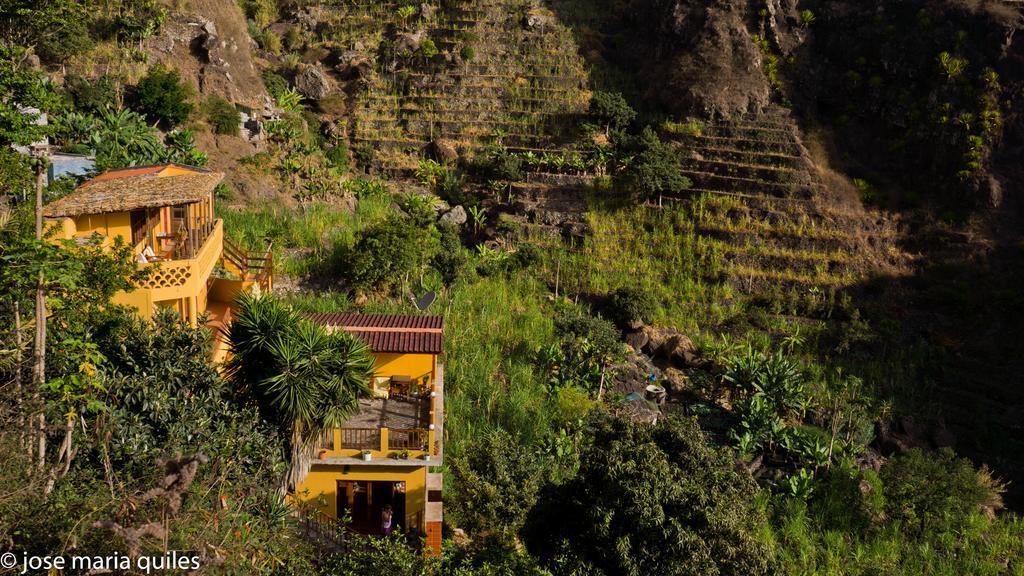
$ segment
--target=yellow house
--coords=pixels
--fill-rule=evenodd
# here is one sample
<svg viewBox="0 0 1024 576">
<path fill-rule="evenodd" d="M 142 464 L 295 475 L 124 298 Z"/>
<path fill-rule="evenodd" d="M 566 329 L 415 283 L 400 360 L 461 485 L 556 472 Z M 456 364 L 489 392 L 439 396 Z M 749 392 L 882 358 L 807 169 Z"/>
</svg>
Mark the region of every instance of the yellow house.
<svg viewBox="0 0 1024 576">
<path fill-rule="evenodd" d="M 331 329 L 348 331 L 367 343 L 376 359 L 372 398 L 361 400 L 358 413 L 323 438 L 319 453 L 306 480 L 296 490 L 295 497 L 328 518 L 350 517 L 352 529 L 362 533 L 379 534 L 383 533 L 383 511 L 390 505 L 395 531 L 425 535 L 428 550 L 440 553 L 442 514 L 442 475 L 429 470 L 443 465 L 443 318 L 439 316 L 413 316 L 341 313 L 309 314 L 310 319 Z"/>
<path fill-rule="evenodd" d="M 150 269 L 150 275 L 132 291 L 116 294 L 113 302 L 137 308 L 141 316 L 148 319 L 160 308 L 172 308 L 195 327 L 201 314 L 207 313 L 215 327 L 230 322 L 230 306 L 238 292 L 258 283 L 264 291 L 272 289 L 272 262 L 269 251 L 260 257 L 244 254 L 225 239 L 222 221 L 214 217 L 214 190 L 223 178 L 223 174 L 187 166 L 167 164 L 108 171 L 84 183 L 69 195 L 47 205 L 43 213 L 52 224 L 59 226 L 60 238 L 84 241 L 98 234 L 106 245 L 111 245 L 117 237 L 132 246 L 138 265 Z M 224 343 L 218 340 L 214 353 L 215 358 L 223 357 Z"/>
</svg>

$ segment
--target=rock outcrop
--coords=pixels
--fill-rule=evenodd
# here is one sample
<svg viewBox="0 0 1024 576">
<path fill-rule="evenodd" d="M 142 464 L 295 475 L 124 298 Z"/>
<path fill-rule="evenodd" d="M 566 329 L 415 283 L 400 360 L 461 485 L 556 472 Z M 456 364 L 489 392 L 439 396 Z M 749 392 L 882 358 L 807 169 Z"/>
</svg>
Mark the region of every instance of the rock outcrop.
<svg viewBox="0 0 1024 576">
<path fill-rule="evenodd" d="M 333 83 L 324 71 L 318 66 L 308 66 L 296 75 L 294 81 L 295 89 L 306 97 L 315 100 L 319 100 L 330 94 L 333 90 Z"/>
<path fill-rule="evenodd" d="M 638 26 L 634 31 L 636 43 L 631 57 L 649 80 L 647 97 L 679 115 L 721 116 L 763 109 L 769 102 L 771 88 L 763 69 L 763 57 L 750 29 L 752 10 L 747 0 L 650 0 L 637 20 Z M 653 31 L 647 25 L 639 26 L 640 22 L 661 22 Z"/>
</svg>

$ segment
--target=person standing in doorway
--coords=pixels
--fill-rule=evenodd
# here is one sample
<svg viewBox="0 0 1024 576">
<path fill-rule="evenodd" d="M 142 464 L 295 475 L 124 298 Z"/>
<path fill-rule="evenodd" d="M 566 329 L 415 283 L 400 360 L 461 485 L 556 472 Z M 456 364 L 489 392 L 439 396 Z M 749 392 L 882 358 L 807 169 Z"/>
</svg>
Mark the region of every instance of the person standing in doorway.
<svg viewBox="0 0 1024 576">
<path fill-rule="evenodd" d="M 383 535 L 388 536 L 392 533 L 393 525 L 393 511 L 391 505 L 388 504 L 383 507 L 381 515 L 381 526 Z"/>
</svg>

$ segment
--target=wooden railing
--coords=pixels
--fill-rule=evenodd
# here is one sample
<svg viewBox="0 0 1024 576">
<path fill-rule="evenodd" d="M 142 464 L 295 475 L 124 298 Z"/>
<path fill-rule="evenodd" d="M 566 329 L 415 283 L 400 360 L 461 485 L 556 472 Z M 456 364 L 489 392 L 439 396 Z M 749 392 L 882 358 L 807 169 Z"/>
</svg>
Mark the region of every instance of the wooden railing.
<svg viewBox="0 0 1024 576">
<path fill-rule="evenodd" d="M 268 244 L 266 251 L 261 255 L 256 254 L 245 251 L 225 237 L 223 243 L 223 259 L 225 263 L 225 267 L 238 274 L 242 279 L 255 281 L 265 293 L 272 290 L 273 265 L 272 244 Z"/>
<path fill-rule="evenodd" d="M 426 431 L 423 429 L 388 429 L 388 449 L 395 450 L 422 450 L 426 442 Z"/>
<path fill-rule="evenodd" d="M 380 446 L 380 429 L 374 428 L 341 428 L 341 442 L 340 449 L 379 450 Z"/>
</svg>

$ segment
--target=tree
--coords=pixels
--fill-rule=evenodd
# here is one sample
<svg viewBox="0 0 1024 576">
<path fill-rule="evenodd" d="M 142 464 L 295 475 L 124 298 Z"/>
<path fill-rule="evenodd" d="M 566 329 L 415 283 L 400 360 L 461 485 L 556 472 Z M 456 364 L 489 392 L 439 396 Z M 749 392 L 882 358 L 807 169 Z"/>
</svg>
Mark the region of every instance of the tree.
<svg viewBox="0 0 1024 576">
<path fill-rule="evenodd" d="M 593 93 L 589 105 L 588 112 L 591 118 L 600 123 L 604 128 L 606 136 L 610 136 L 612 130 L 624 130 L 636 117 L 636 112 L 619 92 L 605 92 L 599 91 Z"/>
<path fill-rule="evenodd" d="M 578 476 L 561 485 L 548 488 L 534 509 L 525 531 L 527 547 L 557 574 L 576 574 L 636 576 L 651 574 L 684 575 L 725 574 L 757 575 L 770 573 L 768 550 L 755 538 L 755 531 L 767 521 L 749 500 L 757 488 L 749 474 L 738 469 L 731 452 L 711 446 L 694 422 L 671 419 L 649 426 L 601 416 L 592 421 L 593 442 L 581 454 Z"/>
<path fill-rule="evenodd" d="M 880 471 L 885 493 L 887 513 L 891 519 L 901 521 L 906 528 L 914 529 L 919 536 L 932 529 L 942 527 L 963 518 L 983 504 L 998 502 L 996 508 L 1001 507 L 1001 500 L 998 496 L 1000 486 L 981 481 L 987 476 L 979 474 L 969 460 L 957 457 L 952 450 L 946 448 L 928 454 L 916 448 L 890 459 Z"/>
<path fill-rule="evenodd" d="M 650 323 L 659 306 L 657 301 L 650 291 L 640 287 L 632 286 L 627 286 L 617 289 L 608 295 L 605 305 L 608 316 L 623 330 L 630 329 L 635 322 Z"/>
<path fill-rule="evenodd" d="M 139 82 L 135 88 L 134 95 L 134 108 L 145 116 L 149 122 L 158 123 L 163 129 L 170 129 L 184 121 L 192 111 L 193 107 L 189 100 L 192 90 L 188 85 L 183 83 L 177 70 L 156 66 L 150 70 Z"/>
<path fill-rule="evenodd" d="M 540 461 L 530 451 L 509 449 L 519 444 L 518 440 L 504 430 L 494 430 L 470 445 L 464 453 L 453 459 L 451 471 L 456 493 L 460 496 L 452 502 L 452 511 L 459 521 L 459 525 L 472 533 L 485 532 L 513 534 L 518 531 L 536 500 L 544 479 Z"/>
<path fill-rule="evenodd" d="M 299 317 L 297 313 L 272 296 L 244 294 L 238 298 L 239 310 L 229 330 L 231 358 L 227 365 L 227 373 L 240 389 L 241 394 L 255 402 L 266 420 L 277 426 L 288 440 L 290 467 L 282 483 L 282 491 L 295 489 L 305 478 L 311 465 L 316 440 L 326 430 L 340 426 L 358 408 L 358 398 L 370 395 L 369 383 L 374 367 L 374 361 L 365 343 L 343 331 L 329 333 L 322 327 Z"/>
<path fill-rule="evenodd" d="M 91 21 L 87 3 L 71 0 L 50 0 L 46 2 L 38 2 L 34 0 L 3 0 L 0 4 L 0 37 L 14 45 L 32 48 L 45 61 L 57 63 L 62 62 L 72 55 L 83 53 L 92 45 L 88 27 Z"/>
<path fill-rule="evenodd" d="M 352 286 L 361 289 L 377 288 L 387 289 L 415 274 L 420 274 L 440 248 L 439 235 L 433 227 L 419 226 L 408 217 L 392 216 L 363 230 L 354 246 L 350 247 L 342 254 L 340 271 L 347 276 Z"/>
<path fill-rule="evenodd" d="M 58 110 L 61 106 L 60 99 L 49 80 L 41 72 L 25 67 L 26 51 L 0 43 L 0 145 L 5 147 L 10 144 L 25 145 L 41 140 L 49 134 L 49 127 L 38 125 L 38 114 L 25 111 L 25 107 L 33 107 L 45 113 Z"/>
<path fill-rule="evenodd" d="M 633 155 L 622 175 L 622 183 L 642 199 L 649 199 L 656 196 L 689 188 L 692 182 L 682 174 L 679 160 L 671 146 L 660 141 L 656 133 L 649 127 L 645 127 L 639 136 L 635 137 L 628 145 Z"/>
</svg>

